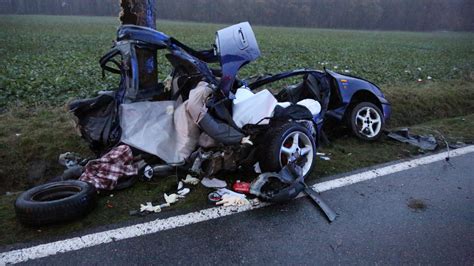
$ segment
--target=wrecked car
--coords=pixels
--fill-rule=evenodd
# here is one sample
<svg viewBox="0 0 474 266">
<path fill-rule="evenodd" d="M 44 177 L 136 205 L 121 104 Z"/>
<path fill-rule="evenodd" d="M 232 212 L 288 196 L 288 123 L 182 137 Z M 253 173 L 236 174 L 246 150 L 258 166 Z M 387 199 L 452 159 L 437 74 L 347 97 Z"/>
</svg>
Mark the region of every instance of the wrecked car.
<svg viewBox="0 0 474 266">
<path fill-rule="evenodd" d="M 368 140 L 375 140 L 380 136 L 385 122 L 390 116 L 390 105 L 378 88 L 370 82 L 330 71 L 298 70 L 258 78 L 252 81 L 238 79 L 238 73 L 241 68 L 259 58 L 261 54 L 253 31 L 249 23 L 245 22 L 218 30 L 212 50 L 197 51 L 169 36 L 153 29 L 131 25 L 119 27 L 114 47 L 99 60 L 103 71 L 119 75 L 121 83 L 115 91 L 102 91 L 94 98 L 69 102 L 69 110 L 74 115 L 77 128 L 99 159 L 83 160 L 70 154 L 64 156 L 68 176 L 74 176 L 82 181 L 65 181 L 40 186 L 21 195 L 15 203 L 16 215 L 23 224 L 36 225 L 67 221 L 86 214 L 92 209 L 95 190 L 118 190 L 134 184 L 139 175 L 145 179 L 180 173 L 187 174 L 186 179 L 179 181 L 177 194 L 165 195 L 166 204 L 154 206 L 150 203 L 141 205 L 141 211 L 157 212 L 184 197 L 190 190 L 183 187 L 182 182 L 188 181 L 195 184 L 224 172 L 248 169 L 260 175 L 244 188 L 251 194 L 265 200 L 279 202 L 294 198 L 302 192 L 310 196 L 332 222 L 336 215 L 304 181 L 314 168 L 325 119 L 332 116 L 340 121 L 347 120 L 356 136 Z M 164 53 L 173 70 L 165 80 L 150 87 L 140 85 L 139 50 Z M 227 189 L 224 194 L 214 193 L 210 199 L 220 199 L 222 204 L 246 204 L 247 200 Z M 302 76 L 302 82 L 280 90 L 275 81 Z M 220 180 L 205 181 L 223 189 L 227 185 Z M 71 202 L 79 202 L 80 212 L 69 208 Z"/>
<path fill-rule="evenodd" d="M 214 49 L 199 52 L 162 33 L 148 28 L 126 25 L 119 28 L 116 44 L 100 61 L 103 70 L 121 75 L 120 89 L 113 92 L 103 92 L 98 98 L 78 101 L 70 103 L 70 110 L 76 115 L 78 125 L 83 137 L 90 143 L 93 150 L 100 154 L 120 142 L 129 145 L 135 149 L 155 157 L 155 163 L 149 164 L 145 174 L 152 175 L 171 171 L 177 167 L 201 176 L 212 176 L 222 171 L 231 171 L 243 168 L 253 168 L 257 163 L 261 171 L 278 171 L 289 162 L 299 161 L 303 170 L 303 175 L 307 176 L 315 166 L 316 150 L 325 113 L 329 104 L 330 76 L 327 72 L 313 72 L 309 74 L 319 86 L 317 92 L 292 99 L 283 98 L 266 89 L 255 92 L 236 76 L 241 68 L 260 57 L 260 51 L 251 26 L 246 22 L 217 31 Z M 173 69 L 166 82 L 159 84 L 152 90 L 142 90 L 139 86 L 138 68 L 136 51 L 137 47 L 167 52 L 166 57 Z M 216 62 L 221 68 L 210 68 Z"/>
<path fill-rule="evenodd" d="M 280 101 L 286 101 L 295 103 L 301 99 L 307 98 L 318 99 L 321 89 L 320 82 L 317 77 L 324 76 L 329 84 L 330 92 L 329 102 L 327 106 L 327 111 L 324 117 L 331 119 L 346 126 L 357 137 L 363 140 L 370 141 L 377 140 L 382 134 L 385 126 L 391 115 L 391 105 L 382 92 L 375 84 L 361 78 L 353 76 L 345 75 L 328 70 L 321 71 L 302 69 L 259 77 L 247 86 L 251 89 L 257 90 L 263 87 L 271 86 L 272 83 L 301 76 L 303 80 L 297 84 L 289 86 L 280 91 L 275 97 Z"/>
</svg>

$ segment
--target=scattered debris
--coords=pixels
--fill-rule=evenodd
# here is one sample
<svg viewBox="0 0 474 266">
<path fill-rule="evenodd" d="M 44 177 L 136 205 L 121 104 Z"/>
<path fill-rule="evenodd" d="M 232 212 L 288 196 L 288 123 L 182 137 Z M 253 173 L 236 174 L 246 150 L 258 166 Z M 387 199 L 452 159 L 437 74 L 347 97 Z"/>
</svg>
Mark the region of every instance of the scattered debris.
<svg viewBox="0 0 474 266">
<path fill-rule="evenodd" d="M 261 174 L 262 172 L 261 168 L 260 167 L 260 163 L 258 162 L 253 166 L 254 168 L 254 172 L 258 174 Z"/>
<path fill-rule="evenodd" d="M 457 149 L 462 148 L 467 146 L 467 144 L 463 142 L 457 141 L 459 142 L 449 144 L 449 148 L 453 149 Z"/>
<path fill-rule="evenodd" d="M 153 205 L 151 202 L 147 202 L 145 205 L 143 204 L 140 205 L 140 212 L 142 213 L 144 212 L 157 213 L 161 212 L 163 208 L 168 207 L 170 207 L 170 204 L 168 203 L 160 205 L 154 206 Z M 132 213 L 131 215 L 133 215 Z"/>
<path fill-rule="evenodd" d="M 177 194 L 169 194 L 171 195 L 164 194 L 165 201 L 169 204 L 173 204 L 178 202 L 180 198 L 181 199 L 185 198 L 184 196 Z"/>
<path fill-rule="evenodd" d="M 138 167 L 134 164 L 132 151 L 130 147 L 126 145 L 122 145 L 113 149 L 102 157 L 100 159 L 89 161 L 85 167 L 85 171 L 81 176 L 79 180 L 90 183 L 100 190 L 113 190 L 117 184 L 120 178 L 128 176 L 133 176 L 138 174 Z"/>
<path fill-rule="evenodd" d="M 189 194 L 191 191 L 189 188 L 184 188 L 180 190 L 176 193 L 181 196 L 185 196 Z"/>
<path fill-rule="evenodd" d="M 61 154 L 59 157 L 58 161 L 60 165 L 64 166 L 68 169 L 70 169 L 79 166 L 82 161 L 84 160 L 79 154 L 71 152 L 66 152 L 68 153 Z"/>
<path fill-rule="evenodd" d="M 219 205 L 223 205 L 224 207 L 233 206 L 239 206 L 250 205 L 250 202 L 245 198 L 243 198 L 239 196 L 229 194 L 225 194 L 224 196 L 223 194 L 221 201 L 220 201 L 215 204 Z"/>
<path fill-rule="evenodd" d="M 324 156 L 323 156 L 318 157 L 322 160 L 326 161 L 330 161 L 332 159 L 330 157 Z"/>
<path fill-rule="evenodd" d="M 251 185 L 251 194 L 255 195 L 267 201 L 274 202 L 281 202 L 296 198 L 302 191 L 311 198 L 315 204 L 319 206 L 321 210 L 325 213 L 330 223 L 336 219 L 337 215 L 322 199 L 318 193 L 305 183 L 303 174 L 302 173 L 302 168 L 294 163 L 290 163 L 283 168 L 280 173 L 265 173 L 260 175 Z"/>
<path fill-rule="evenodd" d="M 250 190 L 251 184 L 247 182 L 241 182 L 239 179 L 233 186 L 233 190 L 239 193 L 248 194 L 250 193 Z"/>
<path fill-rule="evenodd" d="M 408 128 L 404 128 L 396 131 L 390 132 L 388 135 L 389 138 L 405 143 L 415 146 L 423 150 L 432 151 L 436 150 L 438 146 L 438 144 L 435 137 L 431 135 L 426 136 L 422 136 L 414 135 L 410 134 Z"/>
<path fill-rule="evenodd" d="M 213 178 L 211 179 L 206 177 L 202 179 L 201 182 L 202 185 L 208 188 L 223 188 L 227 187 L 227 183 L 225 181 L 215 178 Z"/>
<path fill-rule="evenodd" d="M 185 184 L 181 181 L 178 182 L 177 190 L 179 191 L 183 189 L 184 185 Z"/>
<path fill-rule="evenodd" d="M 210 202 L 213 206 L 214 205 L 218 202 L 222 200 L 222 195 L 217 192 L 212 192 L 208 194 L 208 198 L 209 204 Z"/>
<path fill-rule="evenodd" d="M 194 186 L 199 184 L 200 182 L 200 180 L 199 179 L 194 177 L 189 174 L 185 177 L 187 178 L 181 181 L 185 183 L 185 184 L 194 185 Z"/>
</svg>

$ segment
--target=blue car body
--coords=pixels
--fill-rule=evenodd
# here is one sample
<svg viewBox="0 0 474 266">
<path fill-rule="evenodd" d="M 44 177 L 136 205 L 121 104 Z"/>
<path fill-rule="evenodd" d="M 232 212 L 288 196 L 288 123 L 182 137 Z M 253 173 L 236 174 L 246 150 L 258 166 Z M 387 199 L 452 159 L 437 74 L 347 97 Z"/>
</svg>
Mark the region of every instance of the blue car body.
<svg viewBox="0 0 474 266">
<path fill-rule="evenodd" d="M 335 119 L 341 121 L 346 117 L 351 106 L 355 103 L 361 101 L 368 101 L 378 106 L 383 113 L 385 121 L 389 120 L 391 116 L 391 106 L 381 90 L 374 84 L 361 78 L 345 75 L 328 70 L 322 71 L 305 69 L 301 69 L 263 77 L 256 80 L 248 85 L 251 89 L 255 90 L 265 85 L 268 85 L 274 82 L 297 76 L 311 75 L 316 77 L 320 80 L 327 79 L 330 85 L 330 91 L 329 102 L 327 105 L 327 111 L 324 115 Z"/>
<path fill-rule="evenodd" d="M 385 120 L 389 120 L 391 116 L 391 105 L 384 95 L 380 88 L 371 82 L 361 78 L 347 75 L 343 75 L 339 73 L 327 70 L 325 71 L 336 81 L 337 89 L 333 91 L 332 98 L 337 97 L 337 100 L 333 100 L 334 104 L 328 112 L 328 115 L 341 121 L 346 114 L 347 109 L 355 99 L 359 98 L 364 98 L 377 105 L 383 113 Z"/>
<path fill-rule="evenodd" d="M 148 28 L 130 25 L 124 25 L 118 29 L 116 42 L 112 49 L 100 60 L 101 67 L 105 70 L 121 75 L 121 82 L 118 91 L 114 94 L 117 105 L 133 102 L 150 100 L 163 95 L 163 84 L 157 83 L 157 87 L 149 91 L 139 87 L 139 67 L 137 53 L 137 49 L 146 49 L 154 51 L 165 50 L 169 53 L 166 56 L 174 68 L 172 75 L 176 75 L 176 69 L 182 69 L 188 77 L 199 76 L 192 84 L 197 85 L 198 81 L 203 80 L 209 83 L 214 92 L 212 105 L 219 120 L 227 123 L 226 130 L 235 131 L 233 135 L 238 139 L 239 130 L 232 121 L 229 105 L 234 98 L 234 94 L 239 87 L 247 86 L 251 89 L 257 89 L 264 85 L 287 78 L 298 76 L 311 77 L 319 84 L 309 97 L 319 101 L 322 107 L 322 112 L 313 118 L 319 136 L 325 118 L 331 117 L 341 121 L 347 116 L 351 106 L 358 101 L 368 101 L 378 106 L 383 113 L 384 121 L 390 118 L 391 112 L 390 105 L 379 88 L 372 83 L 363 79 L 326 70 L 322 71 L 304 69 L 286 72 L 275 75 L 263 77 L 253 82 L 238 79 L 237 75 L 240 69 L 247 64 L 258 59 L 262 55 L 253 31 L 248 21 L 218 31 L 213 49 L 197 51 L 161 32 Z M 220 63 L 220 69 L 211 69 L 211 63 Z M 176 95 L 163 98 L 169 100 L 177 100 Z M 278 100 L 286 100 L 279 95 L 275 95 Z M 117 56 L 121 57 L 120 61 L 114 60 Z M 222 124 L 216 123 L 216 127 L 222 127 Z"/>
</svg>

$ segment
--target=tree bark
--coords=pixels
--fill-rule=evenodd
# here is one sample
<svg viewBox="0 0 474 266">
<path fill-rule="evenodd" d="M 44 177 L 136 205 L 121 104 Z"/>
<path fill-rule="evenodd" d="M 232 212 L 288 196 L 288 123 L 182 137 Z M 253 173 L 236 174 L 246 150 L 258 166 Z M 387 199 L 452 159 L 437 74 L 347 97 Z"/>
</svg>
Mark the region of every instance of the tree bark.
<svg viewBox="0 0 474 266">
<path fill-rule="evenodd" d="M 120 0 L 121 6 L 120 18 L 122 25 L 129 24 L 147 27 L 152 29 L 156 29 L 156 13 L 155 8 L 156 0 Z M 141 49 L 137 49 L 137 54 L 139 69 L 139 89 L 141 90 L 148 91 L 156 89 L 158 84 L 157 59 L 156 51 L 153 51 Z"/>
</svg>

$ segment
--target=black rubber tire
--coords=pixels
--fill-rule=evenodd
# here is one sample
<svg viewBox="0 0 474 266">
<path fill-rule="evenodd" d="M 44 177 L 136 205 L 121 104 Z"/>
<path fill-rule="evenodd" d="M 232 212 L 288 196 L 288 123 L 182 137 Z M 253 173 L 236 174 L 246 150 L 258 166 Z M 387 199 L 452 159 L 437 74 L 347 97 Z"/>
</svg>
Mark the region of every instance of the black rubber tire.
<svg viewBox="0 0 474 266">
<path fill-rule="evenodd" d="M 71 221 L 81 218 L 89 213 L 96 206 L 97 195 L 95 187 L 88 183 L 75 180 L 70 181 L 66 181 L 44 184 L 31 189 L 21 194 L 16 200 L 14 205 L 17 219 L 23 224 L 27 226 L 40 226 Z"/>
<path fill-rule="evenodd" d="M 139 178 L 136 175 L 134 176 L 127 177 L 119 181 L 114 189 L 114 191 L 119 191 L 127 189 L 131 187 L 136 184 Z"/>
<path fill-rule="evenodd" d="M 265 142 L 260 149 L 259 156 L 260 167 L 263 172 L 274 172 L 278 173 L 283 168 L 280 164 L 280 149 L 283 143 L 287 136 L 296 131 L 299 131 L 309 137 L 311 141 L 314 153 L 311 167 L 305 176 L 305 178 L 311 174 L 316 164 L 316 153 L 317 149 L 313 138 L 311 134 L 307 128 L 295 122 L 290 122 L 282 125 L 277 128 L 271 128 L 265 136 Z"/>
<path fill-rule="evenodd" d="M 362 103 L 358 103 L 355 107 L 351 109 L 348 121 L 348 126 L 351 131 L 353 135 L 362 140 L 367 141 L 374 141 L 378 140 L 382 136 L 385 125 L 385 121 L 384 116 L 379 107 L 378 107 L 374 104 L 370 102 L 360 102 Z M 360 133 L 357 127 L 356 123 L 356 119 L 357 113 L 362 109 L 367 107 L 369 107 L 374 109 L 379 115 L 381 119 L 381 128 L 377 135 L 373 137 L 369 137 Z"/>
</svg>

